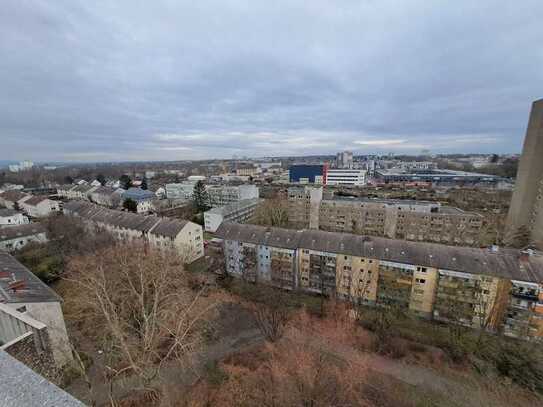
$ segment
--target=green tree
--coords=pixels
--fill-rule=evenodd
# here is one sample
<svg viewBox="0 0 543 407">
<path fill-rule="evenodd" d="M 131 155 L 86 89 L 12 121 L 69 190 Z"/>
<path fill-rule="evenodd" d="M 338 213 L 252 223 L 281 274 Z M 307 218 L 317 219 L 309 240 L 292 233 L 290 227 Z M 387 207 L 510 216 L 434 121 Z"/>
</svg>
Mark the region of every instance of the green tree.
<svg viewBox="0 0 543 407">
<path fill-rule="evenodd" d="M 193 195 L 193 201 L 196 208 L 200 211 L 205 211 L 211 208 L 210 204 L 209 197 L 204 184 L 202 181 L 198 181 L 194 186 Z"/>
<path fill-rule="evenodd" d="M 106 183 L 106 179 L 104 175 L 102 174 L 98 174 L 96 178 L 96 179 L 103 187 Z"/>
<path fill-rule="evenodd" d="M 141 187 L 142 190 L 147 190 L 148 188 L 147 178 L 146 180 L 145 176 L 142 180 Z"/>
<path fill-rule="evenodd" d="M 122 188 L 126 190 L 130 188 L 132 185 L 132 181 L 130 177 L 128 175 L 124 174 L 119 178 L 119 179 Z"/>
<path fill-rule="evenodd" d="M 131 212 L 137 212 L 137 202 L 130 198 L 128 198 L 124 200 L 123 204 L 123 208 Z"/>
</svg>

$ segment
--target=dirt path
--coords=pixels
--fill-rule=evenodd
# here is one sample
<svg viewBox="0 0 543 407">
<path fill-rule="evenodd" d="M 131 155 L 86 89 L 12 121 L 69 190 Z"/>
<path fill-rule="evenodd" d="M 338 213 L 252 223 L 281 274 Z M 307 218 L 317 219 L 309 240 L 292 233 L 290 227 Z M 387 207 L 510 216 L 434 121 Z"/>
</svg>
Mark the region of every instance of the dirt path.
<svg viewBox="0 0 543 407">
<path fill-rule="evenodd" d="M 217 323 L 217 332 L 218 340 L 207 345 L 205 352 L 195 359 L 190 367 L 184 367 L 175 362 L 168 364 L 162 369 L 160 381 L 169 388 L 176 388 L 181 392 L 196 381 L 203 374 L 207 363 L 221 360 L 237 352 L 249 350 L 263 343 L 264 338 L 257 327 L 251 314 L 239 305 L 231 303 L 222 306 Z M 314 335 L 302 344 L 321 349 L 340 359 L 347 361 L 357 360 L 372 371 L 388 376 L 408 384 L 444 394 L 460 391 L 465 391 L 465 385 L 460 382 L 445 376 L 442 372 L 435 371 L 429 368 L 404 363 L 400 360 L 394 360 L 376 354 L 364 353 L 350 346 L 328 342 Z M 99 372 L 103 365 L 104 355 L 93 354 L 94 364 L 90 367 L 89 375 L 92 379 L 94 398 L 98 405 L 108 402 L 108 389 Z M 135 378 L 128 378 L 116 384 L 115 391 L 116 398 L 128 395 L 136 383 Z M 87 397 L 88 392 L 84 384 L 79 380 L 65 390 L 89 404 Z M 296 338 L 286 337 L 285 339 L 301 343 Z"/>
</svg>

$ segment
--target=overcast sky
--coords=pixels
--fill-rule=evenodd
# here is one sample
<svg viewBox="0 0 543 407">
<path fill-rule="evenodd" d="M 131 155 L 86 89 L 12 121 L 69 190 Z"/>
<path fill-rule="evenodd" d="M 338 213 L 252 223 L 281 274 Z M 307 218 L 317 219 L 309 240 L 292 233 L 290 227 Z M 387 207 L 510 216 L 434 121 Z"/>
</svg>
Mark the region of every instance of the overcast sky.
<svg viewBox="0 0 543 407">
<path fill-rule="evenodd" d="M 435 152 L 520 152 L 531 102 L 543 96 L 543 0 L 500 1 L 472 0 L 334 0 L 279 0 L 103 1 L 49 0 L 43 1 L 1 0 L 0 5 L 0 159 L 14 159 L 87 161 L 187 159 L 332 153 L 348 148 L 358 153 L 419 153 L 423 148 Z"/>
</svg>

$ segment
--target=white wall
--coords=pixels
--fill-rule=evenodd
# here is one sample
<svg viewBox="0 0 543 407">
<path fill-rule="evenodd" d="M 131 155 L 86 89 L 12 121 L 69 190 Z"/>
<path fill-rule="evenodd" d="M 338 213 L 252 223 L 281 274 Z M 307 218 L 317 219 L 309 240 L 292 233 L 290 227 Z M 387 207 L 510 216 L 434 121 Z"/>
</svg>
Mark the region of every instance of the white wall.
<svg viewBox="0 0 543 407">
<path fill-rule="evenodd" d="M 64 319 L 60 302 L 43 302 L 41 303 L 12 303 L 6 304 L 15 309 L 26 306 L 26 314 L 42 323 L 46 325 L 55 361 L 60 367 L 73 359 Z"/>
</svg>

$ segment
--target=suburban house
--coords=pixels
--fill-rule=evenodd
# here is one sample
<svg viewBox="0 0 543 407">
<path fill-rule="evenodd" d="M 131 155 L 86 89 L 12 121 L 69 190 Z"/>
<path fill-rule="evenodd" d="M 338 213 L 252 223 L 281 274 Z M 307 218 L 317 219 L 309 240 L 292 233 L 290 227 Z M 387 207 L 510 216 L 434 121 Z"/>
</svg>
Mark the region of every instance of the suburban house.
<svg viewBox="0 0 543 407">
<path fill-rule="evenodd" d="M 61 306 L 62 299 L 51 289 L 29 270 L 10 255 L 0 250 L 0 349 L 9 353 L 22 362 L 38 363 L 49 358 L 60 368 L 73 359 Z"/>
<path fill-rule="evenodd" d="M 156 195 L 151 191 L 142 189 L 140 188 L 132 187 L 122 193 L 123 202 L 128 199 L 134 200 L 137 204 L 137 213 L 148 213 L 153 210 L 153 206 L 152 201 L 156 199 Z"/>
<path fill-rule="evenodd" d="M 59 212 L 61 208 L 60 206 L 60 202 L 49 199 L 45 196 L 32 196 L 32 197 L 23 201 L 20 205 L 21 209 L 25 211 L 28 216 L 35 218 L 39 218 L 46 217 L 53 213 Z"/>
<path fill-rule="evenodd" d="M 70 195 L 70 191 L 76 188 L 77 185 L 71 184 L 67 184 L 57 187 L 57 195 L 64 198 L 69 198 Z"/>
<path fill-rule="evenodd" d="M 31 223 L 29 224 L 25 224 L 9 227 L 0 228 L 0 250 L 12 251 L 20 249 L 30 243 L 42 243 L 47 241 L 46 230 L 40 223 Z"/>
<path fill-rule="evenodd" d="M 227 274 L 250 281 L 270 284 L 281 288 L 333 295 L 353 303 L 397 308 L 421 317 L 492 331 L 502 331 L 505 335 L 526 339 L 543 340 L 543 253 L 530 250 L 472 248 L 383 238 L 315 230 L 295 230 L 229 223 L 223 223 L 215 234 L 224 241 L 224 253 Z"/>
<path fill-rule="evenodd" d="M 0 208 L 0 228 L 3 227 L 25 224 L 29 223 L 28 218 L 21 213 L 13 209 L 8 209 Z"/>
<path fill-rule="evenodd" d="M 203 238 L 203 231 L 201 225 L 188 221 L 125 212 L 109 209 L 86 201 L 69 201 L 64 206 L 64 214 L 79 217 L 90 227 L 101 228 L 105 229 L 118 239 L 127 240 L 141 240 L 148 243 L 151 247 L 176 250 L 190 263 L 204 255 Z"/>
<path fill-rule="evenodd" d="M 67 198 L 72 199 L 77 199 L 88 200 L 92 192 L 98 188 L 98 187 L 93 186 L 86 184 L 82 184 L 78 185 L 69 191 L 68 192 Z"/>
<path fill-rule="evenodd" d="M 32 196 L 21 191 L 13 190 L 8 190 L 0 194 L 0 204 L 9 209 L 17 209 L 24 200 L 28 199 Z"/>
</svg>

